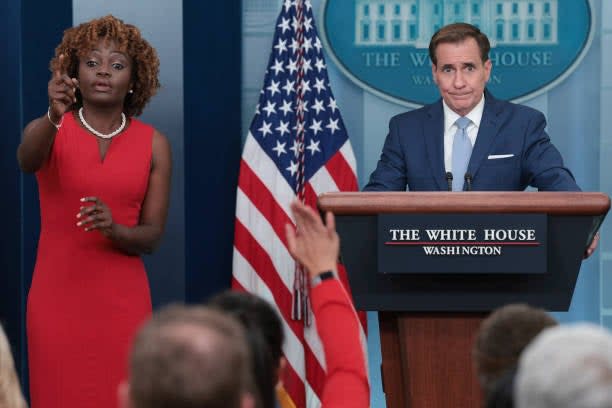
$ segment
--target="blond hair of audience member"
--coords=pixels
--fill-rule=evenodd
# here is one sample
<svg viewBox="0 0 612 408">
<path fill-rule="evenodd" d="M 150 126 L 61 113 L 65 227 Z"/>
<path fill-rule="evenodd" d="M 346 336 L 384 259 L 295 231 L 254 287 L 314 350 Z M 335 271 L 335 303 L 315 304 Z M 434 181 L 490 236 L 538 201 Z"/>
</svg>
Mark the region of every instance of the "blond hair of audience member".
<svg viewBox="0 0 612 408">
<path fill-rule="evenodd" d="M 254 408 L 256 400 L 250 364 L 250 356 L 244 331 L 239 323 L 226 314 L 201 306 L 187 306 L 171 305 L 157 312 L 140 330 L 133 345 L 130 357 L 129 381 L 121 385 L 119 391 L 120 406 L 124 408 Z"/>
<path fill-rule="evenodd" d="M 494 310 L 481 324 L 473 346 L 473 356 L 481 386 L 487 395 L 491 392 L 496 382 L 507 371 L 516 367 L 521 353 L 526 346 L 544 329 L 559 324 L 556 320 L 543 309 L 532 307 L 526 304 L 510 304 Z"/>
<path fill-rule="evenodd" d="M 612 335 L 606 330 L 596 325 L 583 323 L 546 329 L 525 349 L 520 359 L 514 390 L 516 406 L 521 408 L 612 408 Z"/>
<path fill-rule="evenodd" d="M 14 362 L 9 343 L 3 328 L 0 324 L 0 408 L 26 408 L 27 406 L 23 396 L 15 369 Z"/>
</svg>

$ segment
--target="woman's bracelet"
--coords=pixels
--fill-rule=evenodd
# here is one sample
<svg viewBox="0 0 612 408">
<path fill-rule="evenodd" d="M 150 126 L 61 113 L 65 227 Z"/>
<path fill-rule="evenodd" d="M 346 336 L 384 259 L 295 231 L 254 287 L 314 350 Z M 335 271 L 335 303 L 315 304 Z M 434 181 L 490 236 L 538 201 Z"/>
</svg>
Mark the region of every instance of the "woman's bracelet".
<svg viewBox="0 0 612 408">
<path fill-rule="evenodd" d="M 59 123 L 57 124 L 54 122 L 52 120 L 50 116 L 50 107 L 49 107 L 47 112 L 47 116 L 50 123 L 58 130 L 61 128 L 63 121 L 63 115 L 61 118 Z"/>
</svg>

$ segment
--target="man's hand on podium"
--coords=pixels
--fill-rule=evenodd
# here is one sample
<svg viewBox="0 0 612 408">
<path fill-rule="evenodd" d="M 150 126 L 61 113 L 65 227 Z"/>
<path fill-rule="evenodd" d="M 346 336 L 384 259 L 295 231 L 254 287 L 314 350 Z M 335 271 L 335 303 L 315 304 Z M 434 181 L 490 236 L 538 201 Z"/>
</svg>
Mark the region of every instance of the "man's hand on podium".
<svg viewBox="0 0 612 408">
<path fill-rule="evenodd" d="M 601 233 L 597 232 L 588 248 L 586 250 L 584 255 L 584 259 L 588 258 L 589 257 L 593 254 L 597 247 L 599 242 L 600 234 Z"/>
</svg>

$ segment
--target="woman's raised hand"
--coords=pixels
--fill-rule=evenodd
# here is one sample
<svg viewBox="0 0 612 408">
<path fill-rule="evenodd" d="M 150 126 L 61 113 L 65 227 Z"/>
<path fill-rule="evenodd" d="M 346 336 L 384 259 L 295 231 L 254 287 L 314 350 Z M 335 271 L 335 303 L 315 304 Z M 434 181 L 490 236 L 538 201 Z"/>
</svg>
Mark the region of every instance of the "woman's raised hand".
<svg viewBox="0 0 612 408">
<path fill-rule="evenodd" d="M 77 101 L 76 96 L 76 89 L 78 86 L 78 80 L 75 78 L 70 78 L 66 72 L 61 72 L 59 69 L 54 71 L 52 76 L 48 84 L 49 110 L 50 119 L 55 123 L 59 123 L 64 113 L 69 109 L 71 105 Z M 59 65 L 61 66 L 65 57 L 62 53 L 59 57 Z"/>
<path fill-rule="evenodd" d="M 287 224 L 285 227 L 288 250 L 292 257 L 299 262 L 307 269 L 310 276 L 312 278 L 326 271 L 336 271 L 339 252 L 340 240 L 335 228 L 335 221 L 332 212 L 326 212 L 326 223 L 324 224 L 318 213 L 312 208 L 296 200 L 291 205 L 291 210 L 295 218 L 297 230 L 291 224 Z"/>
</svg>

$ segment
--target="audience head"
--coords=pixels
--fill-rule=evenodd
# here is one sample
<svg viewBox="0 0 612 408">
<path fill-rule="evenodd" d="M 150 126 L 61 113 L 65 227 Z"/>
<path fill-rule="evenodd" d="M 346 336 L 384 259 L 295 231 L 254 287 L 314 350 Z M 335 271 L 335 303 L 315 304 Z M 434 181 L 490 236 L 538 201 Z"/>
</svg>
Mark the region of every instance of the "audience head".
<svg viewBox="0 0 612 408">
<path fill-rule="evenodd" d="M 249 350 L 246 342 L 243 328 L 233 318 L 217 311 L 202 307 L 173 305 L 158 312 L 140 329 L 134 342 L 130 358 L 129 383 L 120 387 L 120 398 L 124 407 L 139 408 L 238 408 L 255 407 L 254 402 Z"/>
<path fill-rule="evenodd" d="M 22 394 L 18 378 L 15 369 L 14 362 L 9 343 L 3 328 L 0 324 L 0 408 L 24 408 L 27 406 Z"/>
<path fill-rule="evenodd" d="M 601 327 L 586 323 L 550 328 L 542 332 L 525 350 L 520 359 L 514 388 L 516 407 L 523 408 L 612 408 L 612 335 Z"/>
<path fill-rule="evenodd" d="M 522 351 L 540 332 L 546 328 L 557 325 L 557 321 L 542 309 L 531 307 L 525 304 L 510 304 L 496 310 L 482 322 L 473 347 L 473 355 L 481 386 L 487 395 L 492 389 L 495 382 L 507 371 L 515 368 Z"/>
<path fill-rule="evenodd" d="M 275 388 L 279 378 L 279 372 L 283 361 L 282 348 L 284 337 L 282 323 L 279 316 L 273 307 L 265 300 L 253 294 L 234 291 L 226 291 L 212 298 L 207 305 L 213 308 L 218 309 L 233 316 L 243 325 L 251 351 L 253 375 L 258 388 L 263 408 L 275 407 Z"/>
</svg>

